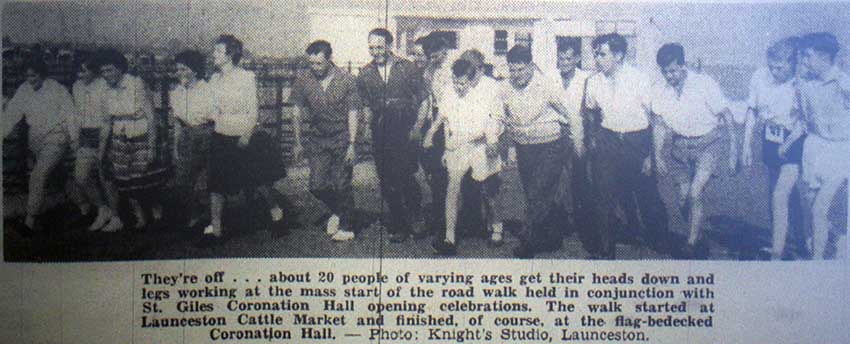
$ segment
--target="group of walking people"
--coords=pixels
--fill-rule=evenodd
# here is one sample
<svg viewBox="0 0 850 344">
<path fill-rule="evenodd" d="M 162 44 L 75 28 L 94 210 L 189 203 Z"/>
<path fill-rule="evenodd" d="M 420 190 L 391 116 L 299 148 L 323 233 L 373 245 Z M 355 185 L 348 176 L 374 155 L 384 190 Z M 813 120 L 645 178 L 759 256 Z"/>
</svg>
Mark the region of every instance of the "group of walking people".
<svg viewBox="0 0 850 344">
<path fill-rule="evenodd" d="M 627 61 L 628 41 L 617 33 L 596 36 L 591 43 L 596 70 L 581 68 L 582 46 L 580 38 L 557 38 L 557 75 L 548 75 L 536 65 L 530 48 L 519 44 L 506 52 L 507 80 L 493 78 L 481 51 L 454 51 L 437 31 L 415 41 L 413 62 L 392 52 L 394 35 L 381 27 L 368 32 L 368 50 L 373 60 L 355 76 L 335 65 L 330 42 L 315 40 L 305 49 L 307 67 L 297 71 L 289 100 L 293 105 L 294 157 L 309 159 L 309 190 L 329 211 L 324 227 L 331 241 L 355 240 L 352 182 L 360 118 L 366 119 L 383 204 L 381 222 L 392 244 L 435 234 L 433 248 L 439 255 L 456 256 L 460 234 L 484 234 L 493 245 L 502 245 L 505 230 L 500 177 L 505 159 L 515 159 L 527 206 L 514 255 L 523 259 L 559 249 L 568 225 L 578 232 L 589 259 L 616 259 L 616 243 L 635 243 L 675 257 L 694 258 L 709 257 L 705 238 L 703 193 L 711 177 L 735 171 L 739 161 L 748 166 L 755 161 L 752 146 L 761 140 L 762 159 L 770 172 L 773 258 L 782 258 L 788 233 L 794 230 L 817 259 L 829 256 L 828 244 L 846 235 L 833 229 L 827 213 L 850 172 L 850 78 L 835 65 L 839 44 L 830 33 L 814 33 L 774 43 L 766 53 L 766 68 L 758 69 L 751 82 L 742 146 L 738 140 L 730 104 L 716 80 L 687 66 L 682 44 L 666 43 L 657 52 L 657 64 L 663 80 L 657 82 Z M 26 138 L 36 161 L 30 179 L 25 232 L 37 227 L 46 179 L 70 147 L 76 154 L 74 176 L 80 212 L 95 214 L 88 230 L 114 232 L 126 226 L 117 209 L 127 204 L 137 228 L 163 216 L 164 185 L 176 172 L 177 191 L 188 226 L 202 225 L 205 243 L 213 244 L 227 238 L 221 214 L 234 194 L 258 200 L 270 221 L 280 223 L 286 212 L 272 184 L 287 175 L 277 138 L 259 129 L 255 74 L 239 67 L 243 43 L 226 34 L 215 42 L 212 57 L 215 73 L 206 73 L 206 56 L 190 49 L 174 56 L 177 82 L 169 94 L 173 130 L 174 152 L 162 148 L 170 133 L 159 126 L 143 81 L 127 73 L 127 61 L 115 50 L 102 50 L 83 63 L 72 94 L 47 76 L 47 67 L 35 60 L 25 66 L 27 77 L 4 112 L 4 137 L 20 134 L 20 122 L 27 122 Z M 658 178 L 673 178 L 679 190 L 679 208 L 689 227 L 685 238 L 670 230 L 668 213 L 658 188 Z M 421 167 L 431 192 L 431 206 L 423 210 L 422 195 L 416 176 Z M 310 122 L 311 135 L 302 135 L 302 122 Z M 206 179 L 207 190 L 199 193 L 199 179 Z M 811 231 L 802 223 L 809 213 Z M 794 192 L 804 189 L 802 201 Z"/>
</svg>

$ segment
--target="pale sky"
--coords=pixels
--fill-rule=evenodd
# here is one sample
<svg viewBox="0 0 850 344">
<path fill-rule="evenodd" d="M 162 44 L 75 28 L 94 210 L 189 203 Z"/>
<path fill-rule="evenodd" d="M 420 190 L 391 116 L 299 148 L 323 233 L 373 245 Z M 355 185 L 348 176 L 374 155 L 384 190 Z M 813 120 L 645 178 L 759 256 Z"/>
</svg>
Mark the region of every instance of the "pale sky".
<svg viewBox="0 0 850 344">
<path fill-rule="evenodd" d="M 131 42 L 138 46 L 206 48 L 219 33 L 231 33 L 243 39 L 247 49 L 263 55 L 287 56 L 298 55 L 303 49 L 309 33 L 306 1 L 235 1 L 211 3 L 191 0 L 129 2 L 108 0 L 104 1 L 77 1 L 61 3 L 6 3 L 2 15 L 2 32 L 17 42 L 35 42 L 41 40 L 57 40 L 112 44 Z M 766 47 L 772 42 L 787 35 L 816 31 L 833 31 L 846 46 L 850 46 L 850 3 L 746 4 L 623 3 L 619 4 L 511 1 L 494 5 L 488 2 L 417 0 L 390 0 L 390 10 L 447 13 L 462 11 L 480 13 L 554 13 L 559 16 L 577 18 L 604 18 L 627 17 L 652 18 L 668 41 L 682 42 L 690 56 L 714 64 L 761 64 Z M 382 11 L 383 4 L 380 0 L 334 1 L 309 1 L 310 6 L 343 10 Z"/>
</svg>

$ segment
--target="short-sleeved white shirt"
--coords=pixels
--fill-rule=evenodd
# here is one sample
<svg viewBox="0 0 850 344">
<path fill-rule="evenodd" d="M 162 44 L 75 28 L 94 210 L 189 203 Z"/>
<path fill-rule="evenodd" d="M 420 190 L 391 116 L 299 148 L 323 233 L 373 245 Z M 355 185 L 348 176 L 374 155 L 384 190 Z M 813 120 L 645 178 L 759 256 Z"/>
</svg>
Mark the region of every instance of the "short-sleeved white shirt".
<svg viewBox="0 0 850 344">
<path fill-rule="evenodd" d="M 664 123 L 677 134 L 689 137 L 697 137 L 707 134 L 716 128 L 719 123 L 718 114 L 728 107 L 728 102 L 717 82 L 707 75 L 689 71 L 680 96 L 675 89 L 665 82 L 658 83 L 654 86 L 650 103 L 650 110 L 663 119 Z"/>
<path fill-rule="evenodd" d="M 796 95 L 796 91 L 793 78 L 783 83 L 776 83 L 770 71 L 766 68 L 759 68 L 753 75 L 750 81 L 749 89 L 748 106 L 753 109 L 757 110 L 757 114 L 763 119 L 768 120 L 776 124 L 781 125 L 787 128 L 792 128 L 797 119 L 793 114 L 793 110 L 795 106 Z"/>
<path fill-rule="evenodd" d="M 581 113 L 582 105 L 584 99 L 585 87 L 587 80 L 593 73 L 589 71 L 582 70 L 577 68 L 573 77 L 566 88 L 562 88 L 562 103 L 567 110 L 570 130 L 570 136 L 575 144 L 581 144 L 583 137 L 583 118 Z"/>
<path fill-rule="evenodd" d="M 632 132 L 647 129 L 649 125 L 649 119 L 647 113 L 649 102 L 650 91 L 652 83 L 650 78 L 633 66 L 625 64 L 610 78 L 601 73 L 597 73 L 588 79 L 587 97 L 590 104 L 595 104 L 602 112 L 602 127 L 620 133 Z"/>
</svg>

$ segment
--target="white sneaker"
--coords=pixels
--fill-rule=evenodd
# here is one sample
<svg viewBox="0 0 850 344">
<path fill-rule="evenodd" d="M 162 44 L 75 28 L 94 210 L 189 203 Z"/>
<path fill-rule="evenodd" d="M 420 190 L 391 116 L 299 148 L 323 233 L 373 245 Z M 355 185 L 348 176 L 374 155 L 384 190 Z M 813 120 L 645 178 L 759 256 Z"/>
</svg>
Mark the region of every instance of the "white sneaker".
<svg viewBox="0 0 850 344">
<path fill-rule="evenodd" d="M 99 207 L 97 216 L 93 223 L 88 227 L 88 231 L 96 231 L 100 229 L 106 225 L 111 219 L 110 212 L 112 211 L 104 210 L 109 208 Z"/>
<path fill-rule="evenodd" d="M 100 229 L 104 232 L 110 233 L 119 231 L 123 229 L 123 224 L 119 218 L 117 217 L 112 217 L 107 225 Z"/>
<path fill-rule="evenodd" d="M 333 234 L 331 238 L 334 241 L 346 241 L 353 240 L 355 236 L 354 232 L 342 230 L 339 230 Z"/>
<path fill-rule="evenodd" d="M 334 214 L 328 219 L 326 230 L 327 234 L 332 236 L 338 233 L 339 231 L 340 219 L 338 215 Z"/>
</svg>

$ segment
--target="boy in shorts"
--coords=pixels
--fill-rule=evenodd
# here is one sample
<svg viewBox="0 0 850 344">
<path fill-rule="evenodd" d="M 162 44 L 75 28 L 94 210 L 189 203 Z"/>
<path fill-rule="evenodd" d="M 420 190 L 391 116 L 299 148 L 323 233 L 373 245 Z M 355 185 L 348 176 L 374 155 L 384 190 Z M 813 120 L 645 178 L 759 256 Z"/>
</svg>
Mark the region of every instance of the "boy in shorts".
<svg viewBox="0 0 850 344">
<path fill-rule="evenodd" d="M 426 149 L 432 145 L 433 136 L 442 123 L 445 127 L 446 150 L 443 156 L 443 162 L 448 172 L 448 186 L 445 210 L 446 216 L 446 234 L 444 240 L 436 239 L 434 247 L 438 254 L 450 256 L 456 254 L 456 229 L 458 212 L 460 208 L 461 186 L 464 176 L 470 173 L 474 180 L 482 183 L 482 190 L 485 200 L 484 211 L 488 226 L 493 231 L 493 235 L 501 237 L 501 224 L 494 215 L 495 201 L 500 184 L 498 173 L 501 169 L 501 163 L 498 153 L 498 139 L 501 132 L 501 126 L 498 103 L 495 96 L 497 87 L 494 81 L 488 78 L 482 78 L 477 68 L 469 61 L 460 58 L 452 66 L 453 82 L 442 93 L 439 117 L 426 135 L 424 143 Z"/>
</svg>

